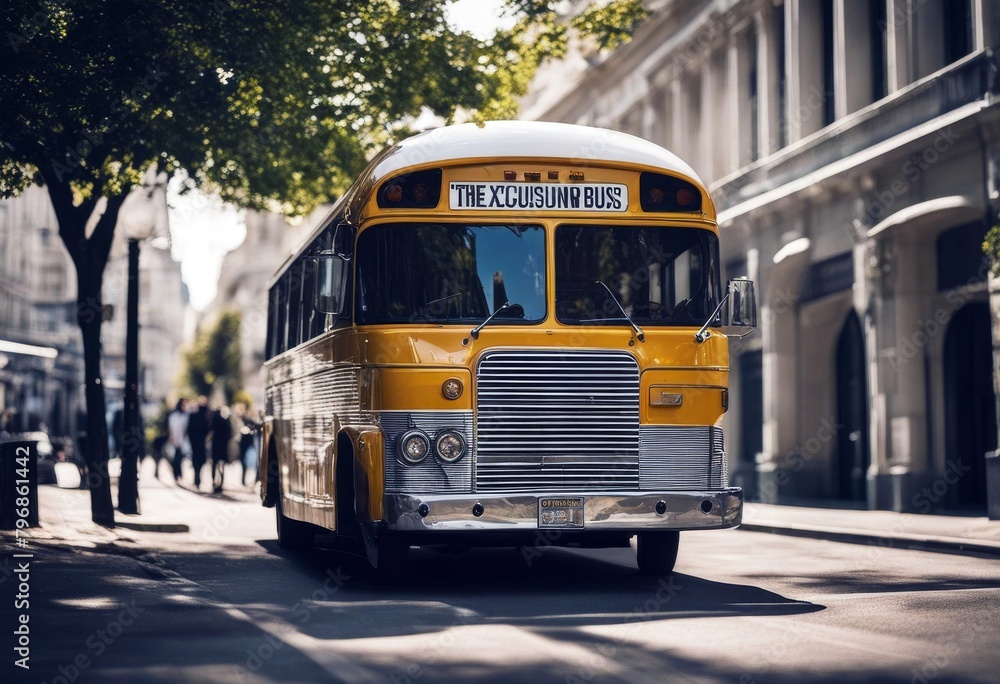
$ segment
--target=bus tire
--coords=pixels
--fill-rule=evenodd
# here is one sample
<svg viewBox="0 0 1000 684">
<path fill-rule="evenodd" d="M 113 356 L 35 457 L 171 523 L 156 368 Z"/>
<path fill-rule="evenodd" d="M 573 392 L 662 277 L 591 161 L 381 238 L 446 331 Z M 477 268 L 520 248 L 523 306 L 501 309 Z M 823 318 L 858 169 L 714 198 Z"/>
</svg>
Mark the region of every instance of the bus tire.
<svg viewBox="0 0 1000 684">
<path fill-rule="evenodd" d="M 645 575 L 666 575 L 672 572 L 676 561 L 679 545 L 679 531 L 656 531 L 654 532 L 641 532 L 637 534 L 637 562 L 640 574 Z"/>
<path fill-rule="evenodd" d="M 306 552 L 312 550 L 315 535 L 315 531 L 312 525 L 285 516 L 283 512 L 282 497 L 279 490 L 276 503 L 276 522 L 278 542 L 281 547 L 287 550 L 295 552 Z"/>
<path fill-rule="evenodd" d="M 376 540 L 376 556 L 377 564 L 374 569 L 376 581 L 381 584 L 397 584 L 405 577 L 408 563 L 410 545 L 405 539 L 395 535 L 382 533 Z"/>
</svg>

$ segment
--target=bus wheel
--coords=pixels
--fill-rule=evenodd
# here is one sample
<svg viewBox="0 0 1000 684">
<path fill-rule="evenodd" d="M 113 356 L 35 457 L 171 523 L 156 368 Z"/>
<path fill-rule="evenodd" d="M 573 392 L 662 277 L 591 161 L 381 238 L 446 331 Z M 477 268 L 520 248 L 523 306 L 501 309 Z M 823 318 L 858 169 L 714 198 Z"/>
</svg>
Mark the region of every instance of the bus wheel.
<svg viewBox="0 0 1000 684">
<path fill-rule="evenodd" d="M 312 525 L 286 517 L 283 512 L 282 497 L 279 490 L 276 503 L 276 517 L 278 542 L 281 547 L 291 551 L 303 552 L 312 550 L 315 533 Z"/>
<path fill-rule="evenodd" d="M 669 574 L 673 571 L 679 547 L 679 531 L 658 531 L 656 532 L 640 532 L 637 536 L 637 562 L 640 574 L 645 575 L 664 575 Z"/>
<path fill-rule="evenodd" d="M 376 582 L 387 584 L 395 584 L 400 582 L 406 574 L 410 547 L 408 541 L 400 537 L 389 534 L 383 534 L 376 540 L 376 554 L 377 564 L 374 569 Z"/>
</svg>

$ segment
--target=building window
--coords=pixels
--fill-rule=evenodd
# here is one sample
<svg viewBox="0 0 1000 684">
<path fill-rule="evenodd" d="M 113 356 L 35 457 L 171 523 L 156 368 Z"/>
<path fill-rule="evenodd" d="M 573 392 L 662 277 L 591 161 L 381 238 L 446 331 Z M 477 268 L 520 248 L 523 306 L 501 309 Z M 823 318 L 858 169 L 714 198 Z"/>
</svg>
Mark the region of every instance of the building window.
<svg viewBox="0 0 1000 684">
<path fill-rule="evenodd" d="M 802 301 L 813 301 L 851 288 L 854 283 L 854 264 L 852 252 L 847 252 L 812 264 L 807 272 L 802 295 Z"/>
<path fill-rule="evenodd" d="M 937 238 L 937 268 L 938 290 L 942 291 L 984 283 L 988 269 L 988 257 L 983 254 L 982 247 L 986 232 L 986 225 L 980 221 L 955 227 L 944 232 Z"/>
<path fill-rule="evenodd" d="M 785 28 L 785 8 L 783 3 L 774 7 L 772 11 L 772 22 L 774 41 L 776 50 L 775 59 L 777 93 L 778 141 L 778 149 L 784 148 L 788 143 L 787 90 Z"/>
<path fill-rule="evenodd" d="M 944 56 L 946 65 L 956 61 L 973 51 L 973 27 L 972 4 L 971 0 L 950 0 L 943 5 Z"/>
<path fill-rule="evenodd" d="M 760 156 L 759 131 L 758 71 L 758 40 L 756 30 L 752 28 L 747 31 L 746 41 L 747 63 L 746 83 L 748 94 L 750 161 L 756 161 Z"/>
<path fill-rule="evenodd" d="M 872 103 L 888 96 L 888 86 L 887 71 L 888 67 L 887 26 L 887 7 L 886 0 L 869 0 L 871 67 L 871 93 Z"/>
<path fill-rule="evenodd" d="M 835 108 L 835 91 L 834 68 L 835 61 L 834 40 L 834 5 L 833 0 L 822 0 L 821 7 L 822 72 L 824 100 L 823 105 L 823 126 L 831 124 L 836 119 Z"/>
</svg>

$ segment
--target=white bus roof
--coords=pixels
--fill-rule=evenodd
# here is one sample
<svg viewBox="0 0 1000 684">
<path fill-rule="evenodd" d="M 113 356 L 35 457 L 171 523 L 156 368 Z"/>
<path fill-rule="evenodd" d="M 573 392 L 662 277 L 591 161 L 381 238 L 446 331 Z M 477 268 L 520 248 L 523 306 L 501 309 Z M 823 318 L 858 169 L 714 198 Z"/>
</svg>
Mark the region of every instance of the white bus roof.
<svg viewBox="0 0 1000 684">
<path fill-rule="evenodd" d="M 504 158 L 549 158 L 576 161 L 584 165 L 594 162 L 612 162 L 641 165 L 675 172 L 702 184 L 692 168 L 673 153 L 649 141 L 618 131 L 564 123 L 515 121 L 492 121 L 479 124 L 460 124 L 433 129 L 401 141 L 370 170 L 374 182 L 408 167 L 463 159 Z"/>
<path fill-rule="evenodd" d="M 351 211 L 350 206 L 358 201 L 363 205 L 368 197 L 356 195 L 359 188 L 370 190 L 383 179 L 405 169 L 465 160 L 504 159 L 543 159 L 564 160 L 585 167 L 598 163 L 637 165 L 679 174 L 702 186 L 701 180 L 689 165 L 668 150 L 641 138 L 613 130 L 566 123 L 531 121 L 491 121 L 482 123 L 457 124 L 429 130 L 405 139 L 380 153 L 299 246 L 289 256 L 268 283 L 268 289 L 335 217 Z"/>
</svg>

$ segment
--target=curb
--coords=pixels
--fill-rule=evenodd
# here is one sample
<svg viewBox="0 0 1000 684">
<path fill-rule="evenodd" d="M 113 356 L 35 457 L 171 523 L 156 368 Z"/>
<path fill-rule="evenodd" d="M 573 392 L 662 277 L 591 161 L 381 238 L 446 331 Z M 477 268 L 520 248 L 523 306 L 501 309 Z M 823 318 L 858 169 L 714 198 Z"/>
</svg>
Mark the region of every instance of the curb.
<svg viewBox="0 0 1000 684">
<path fill-rule="evenodd" d="M 738 529 L 749 531 L 828 540 L 838 542 L 871 545 L 882 547 L 918 550 L 961 555 L 985 555 L 993 557 L 1000 557 L 1000 544 L 955 538 L 925 537 L 918 535 L 896 534 L 890 535 L 843 529 L 795 525 L 783 525 L 764 522 L 760 523 L 743 523 Z"/>
<path fill-rule="evenodd" d="M 127 521 L 116 521 L 115 526 L 119 528 L 136 531 L 140 531 L 164 533 L 185 533 L 190 531 L 190 527 L 186 524 L 174 523 L 139 523 Z"/>
</svg>

